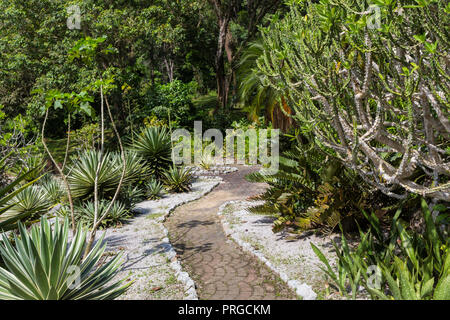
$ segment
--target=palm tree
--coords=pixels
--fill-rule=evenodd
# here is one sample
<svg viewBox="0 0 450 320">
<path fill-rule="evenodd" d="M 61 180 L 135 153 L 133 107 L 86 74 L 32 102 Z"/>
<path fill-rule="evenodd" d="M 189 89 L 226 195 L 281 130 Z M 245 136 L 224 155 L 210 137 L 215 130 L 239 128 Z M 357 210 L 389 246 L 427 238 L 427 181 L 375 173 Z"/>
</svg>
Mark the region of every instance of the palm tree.
<svg viewBox="0 0 450 320">
<path fill-rule="evenodd" d="M 250 120 L 257 122 L 260 115 L 264 115 L 266 122 L 271 121 L 274 128 L 287 132 L 294 124 L 294 120 L 289 116 L 293 113 L 286 101 L 283 93 L 275 90 L 268 83 L 268 78 L 256 68 L 257 62 L 262 56 L 265 50 L 262 39 L 258 39 L 250 43 L 250 44 L 243 54 L 238 71 L 238 79 L 240 83 L 239 90 L 239 96 L 240 100 L 248 114 Z"/>
</svg>

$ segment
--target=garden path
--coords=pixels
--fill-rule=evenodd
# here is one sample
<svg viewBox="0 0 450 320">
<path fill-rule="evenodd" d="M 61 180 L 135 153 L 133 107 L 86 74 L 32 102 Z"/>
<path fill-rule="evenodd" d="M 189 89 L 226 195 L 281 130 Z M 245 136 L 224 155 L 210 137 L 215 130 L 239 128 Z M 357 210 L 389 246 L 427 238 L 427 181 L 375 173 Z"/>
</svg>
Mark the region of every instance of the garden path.
<svg viewBox="0 0 450 320">
<path fill-rule="evenodd" d="M 252 255 L 245 252 L 236 244 L 225 235 L 217 212 L 223 203 L 234 200 L 244 200 L 263 192 L 268 185 L 247 182 L 243 177 L 256 169 L 256 167 L 238 166 L 238 171 L 220 176 L 225 180 L 210 193 L 200 199 L 177 208 L 170 216 L 165 224 L 169 232 L 170 241 L 175 249 L 184 268 L 195 282 L 199 299 L 228 300 L 296 299 L 296 295 L 278 276 Z"/>
</svg>

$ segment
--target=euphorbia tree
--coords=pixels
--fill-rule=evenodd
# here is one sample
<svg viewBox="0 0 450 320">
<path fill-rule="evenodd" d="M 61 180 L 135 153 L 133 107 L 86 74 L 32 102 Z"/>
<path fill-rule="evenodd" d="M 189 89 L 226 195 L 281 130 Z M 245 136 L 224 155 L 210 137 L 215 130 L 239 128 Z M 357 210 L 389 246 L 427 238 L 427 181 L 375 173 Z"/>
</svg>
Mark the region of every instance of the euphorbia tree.
<svg viewBox="0 0 450 320">
<path fill-rule="evenodd" d="M 436 199 L 448 200 L 450 189 L 449 137 L 450 133 L 450 60 L 449 47 L 450 3 L 440 0 L 375 0 L 371 1 L 355 0 L 322 0 L 316 4 L 311 1 L 294 1 L 302 4 L 293 6 L 288 16 L 281 20 L 274 21 L 270 27 L 263 30 L 265 53 L 258 61 L 258 67 L 266 76 L 271 86 L 281 92 L 288 92 L 291 103 L 295 108 L 295 117 L 305 133 L 309 133 L 323 150 L 360 174 L 366 181 L 392 197 L 403 198 L 410 192 Z"/>
</svg>

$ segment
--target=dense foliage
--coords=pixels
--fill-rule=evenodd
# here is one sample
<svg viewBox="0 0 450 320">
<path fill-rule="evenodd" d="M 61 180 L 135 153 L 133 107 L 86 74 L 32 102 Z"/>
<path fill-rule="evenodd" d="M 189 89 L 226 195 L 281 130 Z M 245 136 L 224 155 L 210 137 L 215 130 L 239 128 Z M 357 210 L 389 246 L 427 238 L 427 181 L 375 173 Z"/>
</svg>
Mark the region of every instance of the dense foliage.
<svg viewBox="0 0 450 320">
<path fill-rule="evenodd" d="M 319 229 L 324 232 L 331 232 L 341 223 L 345 224 L 348 230 L 353 228 L 352 221 L 361 217 L 360 210 L 364 208 L 375 208 L 374 203 L 370 201 L 375 198 L 376 194 L 372 194 L 364 189 L 364 184 L 353 174 L 334 161 L 326 161 L 325 157 L 310 146 L 303 145 L 285 153 L 280 159 L 280 169 L 275 175 L 265 175 L 258 172 L 248 175 L 247 180 L 254 182 L 264 182 L 269 184 L 270 188 L 257 199 L 265 200 L 264 204 L 250 208 L 254 213 L 275 215 L 277 219 L 274 224 L 274 231 L 279 231 L 287 227 L 292 231 L 301 233 L 306 230 L 313 229 Z"/>
</svg>

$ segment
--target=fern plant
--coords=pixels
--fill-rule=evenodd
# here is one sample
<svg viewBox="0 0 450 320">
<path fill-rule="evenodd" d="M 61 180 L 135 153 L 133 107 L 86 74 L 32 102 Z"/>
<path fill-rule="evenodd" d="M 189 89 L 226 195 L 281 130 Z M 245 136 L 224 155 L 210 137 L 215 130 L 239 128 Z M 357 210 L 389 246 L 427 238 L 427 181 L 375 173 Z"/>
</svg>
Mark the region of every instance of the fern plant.
<svg viewBox="0 0 450 320">
<path fill-rule="evenodd" d="M 356 213 L 359 217 L 359 208 L 364 205 L 364 194 L 361 188 L 356 186 L 353 182 L 354 177 L 348 172 L 340 169 L 333 161 L 327 161 L 313 149 L 304 144 L 303 146 L 297 146 L 292 150 L 284 153 L 280 158 L 279 171 L 273 175 L 265 175 L 258 172 L 246 176 L 247 181 L 268 183 L 270 187 L 265 193 L 258 197 L 259 200 L 265 200 L 264 204 L 255 206 L 249 209 L 253 213 L 274 215 L 278 218 L 274 223 L 274 231 L 276 232 L 288 227 L 294 232 L 302 232 L 309 229 L 318 229 L 323 232 L 332 232 L 342 220 Z"/>
</svg>

